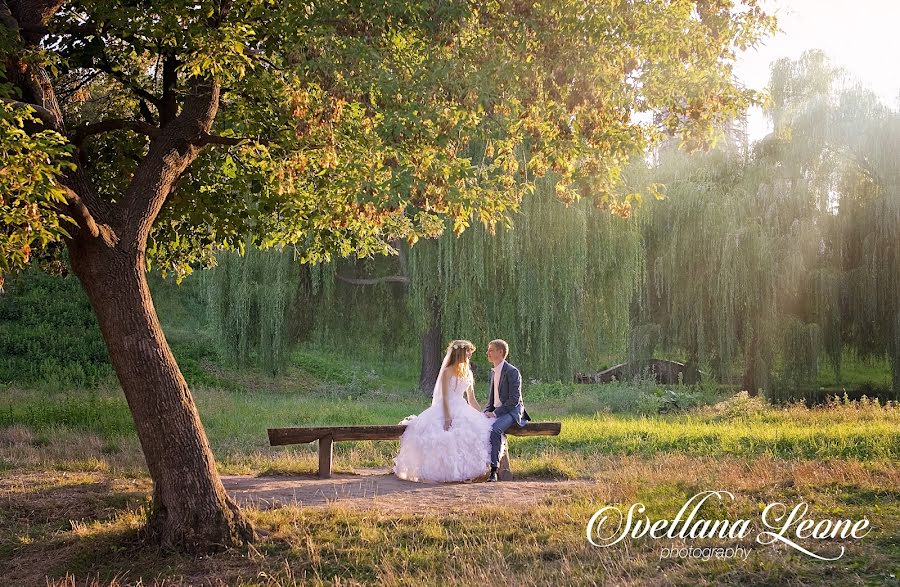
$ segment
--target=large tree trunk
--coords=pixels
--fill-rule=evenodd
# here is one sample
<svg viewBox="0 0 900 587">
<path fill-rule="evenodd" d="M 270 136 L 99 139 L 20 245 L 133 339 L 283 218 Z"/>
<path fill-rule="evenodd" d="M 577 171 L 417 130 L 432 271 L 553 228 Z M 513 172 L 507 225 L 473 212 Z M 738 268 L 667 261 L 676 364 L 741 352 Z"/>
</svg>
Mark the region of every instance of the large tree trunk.
<svg viewBox="0 0 900 587">
<path fill-rule="evenodd" d="M 203 554 L 255 539 L 254 528 L 224 491 L 212 454 L 191 395 L 162 332 L 145 279 L 144 251 L 152 226 L 173 185 L 207 142 L 219 105 L 220 81 L 191 76 L 181 88 L 177 76 L 163 74 L 163 95 L 159 105 L 161 126 L 152 132 L 147 154 L 138 164 L 124 193 L 115 203 L 104 201 L 94 190 L 82 165 L 66 173 L 63 183 L 67 189 L 65 210 L 79 223 L 67 243 L 74 272 L 78 275 L 93 307 L 113 365 L 128 402 L 154 486 L 153 507 L 147 530 L 165 547 Z M 48 72 L 37 62 L 12 54 L 6 67 L 23 100 L 38 112 L 45 128 L 67 136 L 64 119 Z M 17 35 L 25 27 L 45 26 L 64 2 L 60 0 L 35 0 L 28 2 L 0 2 L 0 31 Z M 38 48 L 42 34 L 28 31 L 20 36 L 28 47 Z M 224 18 L 226 8 L 216 18 Z"/>
<path fill-rule="evenodd" d="M 440 370 L 443 354 L 441 309 L 438 299 L 432 299 L 430 304 L 427 328 L 422 338 L 421 357 L 421 366 L 419 388 L 423 393 L 432 393 Z"/>
<path fill-rule="evenodd" d="M 152 511 L 147 529 L 149 536 L 166 547 L 196 553 L 206 553 L 251 541 L 255 538 L 254 528 L 225 492 L 194 402 L 160 326 L 145 277 L 143 255 L 108 247 L 95 239 L 68 242 L 73 269 L 80 279 L 93 307 L 113 365 L 133 416 L 138 435 L 154 486 Z"/>
</svg>

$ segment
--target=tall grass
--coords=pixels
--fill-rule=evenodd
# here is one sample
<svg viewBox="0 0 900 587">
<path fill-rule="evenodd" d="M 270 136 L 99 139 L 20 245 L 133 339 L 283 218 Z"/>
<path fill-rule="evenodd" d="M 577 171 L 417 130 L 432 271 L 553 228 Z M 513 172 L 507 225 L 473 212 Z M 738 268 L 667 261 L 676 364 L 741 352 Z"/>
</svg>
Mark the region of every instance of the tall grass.
<svg viewBox="0 0 900 587">
<path fill-rule="evenodd" d="M 811 408 L 799 403 L 782 409 L 768 406 L 762 400 L 739 394 L 719 402 L 676 414 L 615 413 L 603 407 L 601 394 L 587 411 L 579 412 L 580 400 L 572 404 L 560 399 L 528 402 L 529 411 L 536 420 L 561 420 L 563 432 L 557 437 L 511 437 L 511 453 L 519 463 L 519 472 L 540 477 L 590 478 L 597 470 L 596 458 L 626 455 L 649 457 L 664 454 L 703 457 L 767 457 L 783 459 L 812 459 L 897 460 L 900 456 L 900 411 L 895 404 L 882 405 L 876 401 L 837 400 L 826 406 Z M 429 406 L 429 400 L 414 392 L 374 390 L 360 396 L 346 395 L 327 387 L 301 393 L 280 391 L 237 391 L 200 387 L 194 391 L 203 424 L 223 469 L 243 473 L 278 470 L 297 471 L 299 462 L 308 467 L 315 445 L 280 448 L 268 447 L 266 428 L 291 426 L 392 424 Z M 136 450 L 130 414 L 120 392 L 108 391 L 82 395 L 19 391 L 0 396 L 0 427 L 25 426 L 49 443 L 61 428 L 81 431 Z M 340 468 L 389 466 L 397 451 L 397 442 L 338 442 L 336 465 Z M 77 458 L 115 459 L 115 454 L 90 453 Z M 130 463 L 136 459 L 132 453 L 123 457 Z M 613 394 L 613 405 L 618 408 L 617 395 Z"/>
<path fill-rule="evenodd" d="M 0 404 L 0 426 L 24 425 L 34 430 L 43 431 L 60 426 L 89 432 L 107 437 L 112 437 L 132 434 L 134 429 L 132 416 L 124 399 L 119 393 L 94 391 L 51 394 L 40 391 L 16 391 L 10 390 L 3 394 Z"/>
</svg>

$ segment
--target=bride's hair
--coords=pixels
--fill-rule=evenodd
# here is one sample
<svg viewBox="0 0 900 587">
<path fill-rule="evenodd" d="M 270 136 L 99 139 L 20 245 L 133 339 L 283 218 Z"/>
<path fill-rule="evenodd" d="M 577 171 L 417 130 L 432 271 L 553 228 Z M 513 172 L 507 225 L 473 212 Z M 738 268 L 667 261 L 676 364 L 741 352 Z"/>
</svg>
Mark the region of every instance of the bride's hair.
<svg viewBox="0 0 900 587">
<path fill-rule="evenodd" d="M 467 340 L 454 340 L 449 344 L 448 349 L 450 356 L 448 364 L 452 372 L 461 378 L 467 375 L 468 368 L 467 360 L 469 351 L 474 352 L 476 348 L 473 343 Z"/>
</svg>

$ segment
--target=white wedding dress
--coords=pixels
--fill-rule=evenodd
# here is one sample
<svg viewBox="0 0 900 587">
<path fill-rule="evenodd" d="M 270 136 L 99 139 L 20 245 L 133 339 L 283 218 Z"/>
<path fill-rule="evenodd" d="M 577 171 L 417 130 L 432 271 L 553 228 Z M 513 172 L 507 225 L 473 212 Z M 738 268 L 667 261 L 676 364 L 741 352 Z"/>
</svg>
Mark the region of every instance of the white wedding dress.
<svg viewBox="0 0 900 587">
<path fill-rule="evenodd" d="M 394 472 L 397 477 L 411 481 L 442 482 L 462 481 L 472 479 L 486 473 L 490 463 L 490 439 L 491 421 L 482 413 L 469 405 L 465 398 L 465 392 L 474 380 L 470 372 L 464 379 L 451 374 L 447 382 L 449 405 L 452 422 L 450 429 L 445 432 L 443 405 L 439 397 L 435 397 L 431 406 L 408 422 L 407 427 L 400 439 L 400 452 L 394 460 Z"/>
</svg>

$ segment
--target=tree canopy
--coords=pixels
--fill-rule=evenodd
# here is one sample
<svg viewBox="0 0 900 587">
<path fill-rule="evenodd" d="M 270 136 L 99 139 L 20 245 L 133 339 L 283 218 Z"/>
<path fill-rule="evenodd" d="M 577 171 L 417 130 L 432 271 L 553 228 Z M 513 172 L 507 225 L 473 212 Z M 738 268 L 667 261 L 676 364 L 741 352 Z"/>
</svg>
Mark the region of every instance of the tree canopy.
<svg viewBox="0 0 900 587">
<path fill-rule="evenodd" d="M 249 232 L 257 246 L 295 245 L 305 260 L 388 251 L 392 239 L 435 235 L 449 216 L 458 232 L 474 218 L 492 228 L 516 208 L 532 179 L 552 170 L 558 175 L 557 195 L 566 202 L 582 196 L 623 215 L 631 205 L 619 179 L 622 165 L 658 138 L 676 132 L 693 148 L 710 143 L 712 127 L 759 97 L 734 85 L 729 69 L 736 50 L 749 46 L 774 25 L 754 1 L 648 2 L 365 2 L 311 3 L 246 0 L 220 2 L 67 2 L 46 22 L 13 23 L 5 29 L 0 50 L 36 71 L 44 67 L 56 86 L 62 121 L 40 103 L 31 103 L 46 131 L 22 138 L 28 115 L 14 107 L 26 102 L 8 70 L 4 86 L 3 152 L 10 165 L 27 166 L 38 181 L 9 185 L 4 201 L 3 272 L 23 266 L 31 252 L 75 230 L 87 215 L 115 231 L 119 208 L 132 202 L 128 191 L 139 167 L 147 165 L 154 138 L 191 106 L 191 98 L 215 92 L 219 110 L 209 131 L 200 130 L 186 140 L 203 151 L 176 180 L 149 233 L 148 261 L 183 275 L 194 261 L 209 262 L 217 248 L 241 248 Z M 95 195 L 77 198 L 56 183 L 76 162 Z M 4 181 L 20 177 L 12 166 Z M 59 213 L 65 191 L 70 205 Z"/>
</svg>

